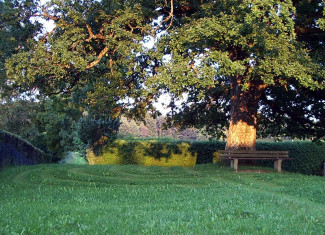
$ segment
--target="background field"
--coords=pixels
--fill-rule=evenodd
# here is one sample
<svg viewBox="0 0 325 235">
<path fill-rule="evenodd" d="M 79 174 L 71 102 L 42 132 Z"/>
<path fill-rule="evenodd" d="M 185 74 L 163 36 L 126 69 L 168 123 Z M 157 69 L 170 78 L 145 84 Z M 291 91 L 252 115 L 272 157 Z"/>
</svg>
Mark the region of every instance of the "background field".
<svg viewBox="0 0 325 235">
<path fill-rule="evenodd" d="M 95 166 L 59 165 L 53 164 L 5 168 L 0 171 L 0 234 L 217 234 L 221 233 L 230 234 L 325 234 L 325 178 L 317 176 L 308 176 L 290 173 L 278 174 L 269 169 L 269 173 L 235 172 L 214 164 L 199 165 L 191 168 L 171 167 L 149 167 L 129 165 L 125 166 L 112 165 L 104 166 Z"/>
</svg>

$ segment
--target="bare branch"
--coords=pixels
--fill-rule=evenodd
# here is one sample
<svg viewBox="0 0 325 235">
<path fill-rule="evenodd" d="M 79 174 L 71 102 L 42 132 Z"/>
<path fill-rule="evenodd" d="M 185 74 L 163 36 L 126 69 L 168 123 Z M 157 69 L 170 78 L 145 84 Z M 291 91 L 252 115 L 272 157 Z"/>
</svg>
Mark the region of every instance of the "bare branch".
<svg viewBox="0 0 325 235">
<path fill-rule="evenodd" d="M 92 62 L 86 66 L 86 69 L 89 69 L 97 65 L 105 55 L 108 51 L 109 50 L 108 47 L 105 47 L 99 54 L 96 60 Z"/>
<path fill-rule="evenodd" d="M 87 24 L 86 23 L 86 27 L 88 31 L 89 35 L 89 37 L 85 40 L 88 42 L 93 39 L 97 39 L 106 40 L 106 37 L 102 34 L 103 30 L 102 28 L 100 31 L 100 33 L 95 35 L 93 32 L 91 27 Z"/>
<path fill-rule="evenodd" d="M 42 7 L 43 15 L 45 18 L 50 19 L 55 21 L 59 20 L 59 17 L 55 16 L 53 16 L 49 15 L 49 14 L 46 9 L 47 8 Z"/>
<path fill-rule="evenodd" d="M 168 31 L 168 29 L 172 26 L 174 15 L 174 7 L 173 0 L 171 0 L 171 5 L 169 15 L 164 21 L 163 19 L 163 22 L 167 22 L 170 21 L 168 27 L 167 25 L 166 31 Z"/>
<path fill-rule="evenodd" d="M 197 76 L 198 74 L 199 76 L 199 71 L 195 68 L 194 61 L 193 61 L 189 64 L 188 68 L 194 69 L 193 70 Z"/>
</svg>

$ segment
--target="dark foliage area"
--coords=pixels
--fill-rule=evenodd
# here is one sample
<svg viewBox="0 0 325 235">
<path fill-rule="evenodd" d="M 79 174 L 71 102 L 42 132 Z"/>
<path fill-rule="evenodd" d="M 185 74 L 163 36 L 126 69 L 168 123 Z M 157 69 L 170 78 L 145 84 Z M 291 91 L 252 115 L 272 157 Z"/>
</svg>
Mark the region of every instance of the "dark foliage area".
<svg viewBox="0 0 325 235">
<path fill-rule="evenodd" d="M 105 119 L 92 117 L 90 114 L 85 117 L 80 118 L 77 124 L 77 131 L 79 139 L 87 146 L 91 147 L 97 152 L 102 146 L 111 142 L 116 139 L 120 124 L 120 119 L 115 119 L 107 118 Z"/>
<path fill-rule="evenodd" d="M 28 142 L 20 137 L 11 133 L 1 130 L 0 131 L 0 166 L 13 165 L 19 165 L 43 163 L 51 163 L 54 158 L 52 155 L 44 153 L 42 150 L 38 149 Z"/>
<path fill-rule="evenodd" d="M 27 158 L 13 146 L 8 144 L 2 143 L 0 143 L 0 167 L 11 165 L 29 165 L 36 164 L 36 162 L 34 162 L 31 160 Z"/>
</svg>

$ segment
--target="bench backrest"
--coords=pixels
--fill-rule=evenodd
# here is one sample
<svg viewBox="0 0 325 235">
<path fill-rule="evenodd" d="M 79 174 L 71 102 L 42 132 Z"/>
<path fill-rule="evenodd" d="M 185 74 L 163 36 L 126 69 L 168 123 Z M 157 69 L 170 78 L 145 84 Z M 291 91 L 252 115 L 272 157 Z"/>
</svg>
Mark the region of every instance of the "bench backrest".
<svg viewBox="0 0 325 235">
<path fill-rule="evenodd" d="M 289 152 L 287 151 L 264 151 L 240 150 L 219 150 L 218 152 L 220 153 L 220 157 L 229 158 L 289 158 Z"/>
</svg>

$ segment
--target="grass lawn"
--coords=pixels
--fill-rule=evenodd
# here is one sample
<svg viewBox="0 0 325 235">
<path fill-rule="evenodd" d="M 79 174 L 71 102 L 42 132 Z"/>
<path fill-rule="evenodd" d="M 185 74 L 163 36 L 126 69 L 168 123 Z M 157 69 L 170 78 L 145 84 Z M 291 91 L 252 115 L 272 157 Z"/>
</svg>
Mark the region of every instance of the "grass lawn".
<svg viewBox="0 0 325 235">
<path fill-rule="evenodd" d="M 187 168 L 175 167 L 171 168 L 134 166 L 119 166 L 115 165 L 99 166 L 58 165 L 53 164 L 7 168 L 0 170 L 0 234 L 325 234 L 325 178 L 287 173 L 280 174 L 272 172 L 262 174 L 249 172 L 234 172 L 228 168 L 210 164 Z"/>
</svg>

